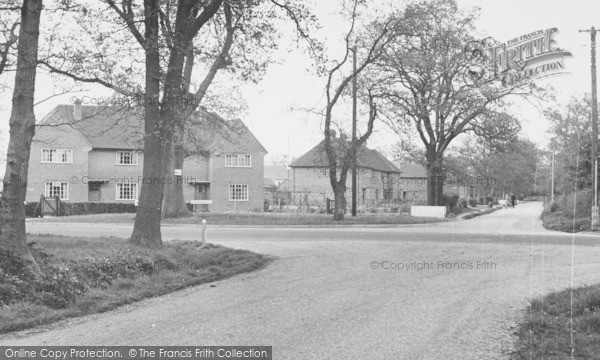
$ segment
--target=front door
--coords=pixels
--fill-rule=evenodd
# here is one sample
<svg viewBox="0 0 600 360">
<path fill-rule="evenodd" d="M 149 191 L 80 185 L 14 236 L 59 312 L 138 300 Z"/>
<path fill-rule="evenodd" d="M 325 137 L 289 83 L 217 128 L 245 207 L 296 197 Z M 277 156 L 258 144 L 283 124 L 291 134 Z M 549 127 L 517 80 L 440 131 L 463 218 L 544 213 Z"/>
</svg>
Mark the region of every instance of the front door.
<svg viewBox="0 0 600 360">
<path fill-rule="evenodd" d="M 100 201 L 101 198 L 100 187 L 101 184 L 97 182 L 89 182 L 88 185 L 88 200 L 91 201 Z"/>
<path fill-rule="evenodd" d="M 195 200 L 208 200 L 208 184 L 196 184 L 195 189 Z"/>
<path fill-rule="evenodd" d="M 206 183 L 198 183 L 196 184 L 195 185 L 195 190 L 194 199 L 197 200 L 209 200 L 210 198 L 209 189 L 210 191 L 210 184 Z M 199 204 L 195 205 L 195 211 L 201 211 L 205 212 L 209 210 L 209 208 L 208 204 Z"/>
</svg>

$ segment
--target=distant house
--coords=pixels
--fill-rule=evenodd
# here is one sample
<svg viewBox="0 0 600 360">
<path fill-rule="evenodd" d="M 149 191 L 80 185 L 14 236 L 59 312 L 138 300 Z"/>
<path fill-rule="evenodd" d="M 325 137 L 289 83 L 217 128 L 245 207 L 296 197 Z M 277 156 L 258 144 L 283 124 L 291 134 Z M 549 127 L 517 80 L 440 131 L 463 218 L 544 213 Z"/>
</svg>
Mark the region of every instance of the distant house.
<svg viewBox="0 0 600 360">
<path fill-rule="evenodd" d="M 48 197 L 58 197 L 65 202 L 135 202 L 138 198 L 143 179 L 143 122 L 140 114 L 120 108 L 75 105 L 57 105 L 38 125 L 31 150 L 26 201 L 38 201 L 41 195 Z M 208 125 L 206 119 L 219 116 L 203 110 L 192 121 L 193 125 L 186 145 L 187 153 L 180 179 L 184 184 L 184 196 L 187 203 L 194 204 L 197 209 L 216 211 L 263 209 L 263 161 L 266 150 L 240 120 L 226 121 L 219 118 L 225 125 L 222 130 Z M 202 139 L 202 148 L 194 143 L 193 139 Z"/>
<path fill-rule="evenodd" d="M 399 162 L 393 162 L 399 168 L 401 172 L 397 186 L 397 190 L 399 194 L 399 198 L 403 200 L 414 200 L 427 201 L 427 171 L 425 167 L 419 164 L 402 164 Z"/>
<path fill-rule="evenodd" d="M 391 200 L 396 196 L 394 189 L 401 171 L 391 162 L 378 152 L 364 146 L 357 150 L 358 193 L 358 201 L 359 205 L 373 204 L 385 200 Z M 309 151 L 292 162 L 290 166 L 292 170 L 291 183 L 291 192 L 307 192 L 321 194 L 326 197 L 333 199 L 333 191 L 329 179 L 327 158 L 323 141 Z M 346 196 L 350 197 L 352 186 L 351 175 L 349 171 L 347 182 L 347 191 Z"/>
<path fill-rule="evenodd" d="M 277 189 L 284 190 L 288 190 L 291 170 L 285 165 L 281 165 L 274 164 L 270 165 L 264 165 L 265 189 L 271 187 L 273 183 Z"/>
</svg>

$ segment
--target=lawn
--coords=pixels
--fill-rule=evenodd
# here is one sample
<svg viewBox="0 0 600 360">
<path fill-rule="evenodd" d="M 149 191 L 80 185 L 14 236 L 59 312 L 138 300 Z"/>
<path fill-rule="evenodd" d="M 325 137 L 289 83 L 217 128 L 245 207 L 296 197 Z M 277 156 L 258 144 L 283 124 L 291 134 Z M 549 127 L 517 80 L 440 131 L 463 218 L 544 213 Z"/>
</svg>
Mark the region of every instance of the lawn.
<svg viewBox="0 0 600 360">
<path fill-rule="evenodd" d="M 525 314 L 525 318 L 519 327 L 513 359 L 598 359 L 600 355 L 600 285 L 595 285 L 574 289 L 571 296 L 571 290 L 550 294 L 542 298 L 532 301 Z"/>
<path fill-rule="evenodd" d="M 8 253 L 0 251 L 0 333 L 24 329 L 66 318 L 107 311 L 122 305 L 165 294 L 191 286 L 214 281 L 234 275 L 259 269 L 270 261 L 268 257 L 243 250 L 236 250 L 216 245 L 187 241 L 172 241 L 164 244 L 162 249 L 152 250 L 131 245 L 123 239 L 109 238 L 78 238 L 46 235 L 28 237 L 35 257 L 43 272 L 42 278 L 35 278 L 24 272 L 21 265 Z"/>
<path fill-rule="evenodd" d="M 356 218 L 346 214 L 344 221 L 334 221 L 332 215 L 300 213 L 243 213 L 215 213 L 193 214 L 189 217 L 177 218 L 166 218 L 162 220 L 162 224 L 192 224 L 199 225 L 202 219 L 206 219 L 209 225 L 235 225 L 258 226 L 336 226 L 359 225 L 391 225 L 427 223 L 445 221 L 445 219 L 433 218 L 414 217 L 404 214 L 393 213 L 389 214 L 359 214 Z M 64 222 L 79 223 L 133 223 L 136 214 L 97 214 L 95 215 L 86 215 L 52 218 L 31 219 L 30 221 Z"/>
</svg>

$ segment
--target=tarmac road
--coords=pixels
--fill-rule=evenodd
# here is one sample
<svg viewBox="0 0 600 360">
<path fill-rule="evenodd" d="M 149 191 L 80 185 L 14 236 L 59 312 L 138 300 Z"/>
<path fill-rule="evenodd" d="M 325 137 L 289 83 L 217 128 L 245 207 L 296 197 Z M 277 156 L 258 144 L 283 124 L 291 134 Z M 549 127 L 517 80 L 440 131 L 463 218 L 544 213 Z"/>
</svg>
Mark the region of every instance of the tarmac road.
<svg viewBox="0 0 600 360">
<path fill-rule="evenodd" d="M 510 350 L 516 325 L 529 299 L 551 291 L 600 282 L 600 236 L 563 234 L 544 230 L 539 220 L 541 203 L 524 203 L 470 220 L 417 226 L 394 227 L 300 228 L 211 228 L 208 235 L 211 242 L 273 255 L 278 259 L 265 269 L 217 282 L 215 287 L 204 285 L 124 307 L 112 312 L 65 321 L 43 328 L 0 337 L 1 345 L 272 345 L 275 359 L 505 359 Z M 28 222 L 28 232 L 89 236 L 91 229 L 98 236 L 129 236 L 131 226 Z M 163 228 L 163 238 L 196 239 L 199 234 L 197 226 L 167 226 Z"/>
</svg>

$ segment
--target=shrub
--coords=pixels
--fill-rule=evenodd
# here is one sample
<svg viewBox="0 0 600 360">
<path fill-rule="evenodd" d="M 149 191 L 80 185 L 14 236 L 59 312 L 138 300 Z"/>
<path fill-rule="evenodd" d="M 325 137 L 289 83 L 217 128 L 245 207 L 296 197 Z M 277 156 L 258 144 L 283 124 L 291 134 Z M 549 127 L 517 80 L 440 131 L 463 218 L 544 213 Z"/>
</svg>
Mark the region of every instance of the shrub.
<svg viewBox="0 0 600 360">
<path fill-rule="evenodd" d="M 64 215 L 86 215 L 91 214 L 114 213 L 136 213 L 136 208 L 135 204 L 131 203 L 116 203 L 94 202 L 63 203 L 65 202 L 62 202 Z"/>
<path fill-rule="evenodd" d="M 477 200 L 474 198 L 470 197 L 468 200 L 468 202 L 469 206 L 474 207 L 478 206 L 477 205 Z"/>
<path fill-rule="evenodd" d="M 456 207 L 457 204 L 459 199 L 459 195 L 458 194 L 454 194 L 448 195 L 444 194 L 443 197 L 443 205 L 449 207 L 451 210 Z"/>
<path fill-rule="evenodd" d="M 576 192 L 578 193 L 572 193 L 561 195 L 557 198 L 560 210 L 568 214 L 572 217 L 582 218 L 583 217 L 590 217 L 591 210 L 593 197 L 591 189 L 585 189 Z"/>
</svg>

